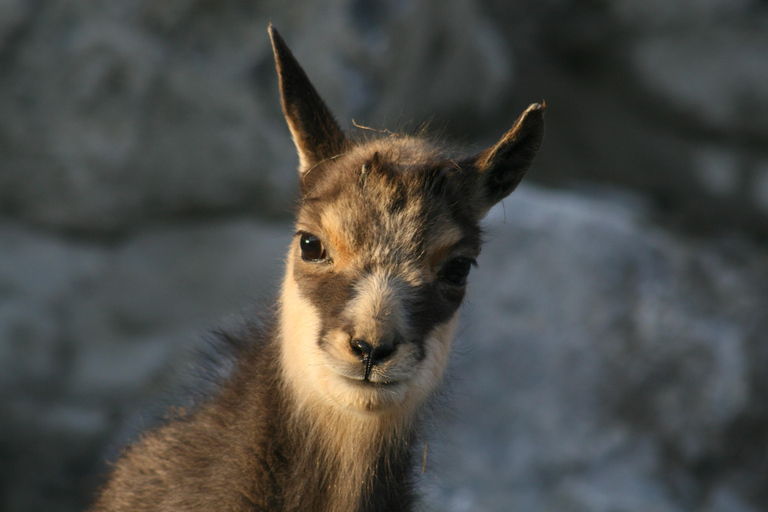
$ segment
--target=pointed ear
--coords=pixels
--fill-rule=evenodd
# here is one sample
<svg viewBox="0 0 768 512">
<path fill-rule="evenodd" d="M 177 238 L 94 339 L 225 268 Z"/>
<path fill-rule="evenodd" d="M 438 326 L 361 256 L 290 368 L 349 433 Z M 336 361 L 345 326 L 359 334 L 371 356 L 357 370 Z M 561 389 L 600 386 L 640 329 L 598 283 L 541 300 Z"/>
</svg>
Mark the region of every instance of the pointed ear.
<svg viewBox="0 0 768 512">
<path fill-rule="evenodd" d="M 507 132 L 497 144 L 476 156 L 472 164 L 478 175 L 476 199 L 478 218 L 484 217 L 490 208 L 507 196 L 516 188 L 534 159 L 540 147 L 544 132 L 544 124 L 543 115 L 545 108 L 545 104 L 531 104 L 521 115 L 514 124 L 511 130 Z"/>
<path fill-rule="evenodd" d="M 345 135 L 286 44 L 275 28 L 270 25 L 269 30 L 278 74 L 282 108 L 298 152 L 300 163 L 299 169 L 302 174 L 324 160 L 343 153 L 346 143 Z"/>
</svg>

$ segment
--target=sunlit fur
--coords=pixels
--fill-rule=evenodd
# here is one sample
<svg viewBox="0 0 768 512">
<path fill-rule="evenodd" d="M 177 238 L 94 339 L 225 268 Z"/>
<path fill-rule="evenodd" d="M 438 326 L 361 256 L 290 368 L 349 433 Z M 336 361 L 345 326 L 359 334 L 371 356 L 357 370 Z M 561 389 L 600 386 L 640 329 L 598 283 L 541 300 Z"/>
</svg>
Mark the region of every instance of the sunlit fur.
<svg viewBox="0 0 768 512">
<path fill-rule="evenodd" d="M 278 33 L 271 28 L 283 109 L 299 154 L 300 200 L 273 327 L 224 337 L 233 348 L 233 370 L 211 397 L 189 411 L 180 412 L 124 450 L 92 510 L 96 512 L 409 512 L 414 508 L 415 461 L 424 416 L 443 379 L 471 264 L 480 255 L 480 221 L 491 206 L 514 190 L 537 152 L 543 133 L 543 105 L 531 105 L 498 144 L 472 157 L 459 157 L 422 137 L 390 135 L 355 141 L 341 130 Z"/>
</svg>

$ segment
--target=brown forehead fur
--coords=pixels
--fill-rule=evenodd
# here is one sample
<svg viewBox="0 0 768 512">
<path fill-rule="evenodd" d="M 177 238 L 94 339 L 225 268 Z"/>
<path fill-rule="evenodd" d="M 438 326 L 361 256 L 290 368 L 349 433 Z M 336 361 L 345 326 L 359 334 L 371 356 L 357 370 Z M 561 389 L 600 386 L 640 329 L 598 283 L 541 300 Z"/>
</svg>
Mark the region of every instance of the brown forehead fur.
<svg viewBox="0 0 768 512">
<path fill-rule="evenodd" d="M 469 175 L 457 162 L 446 156 L 435 146 L 425 139 L 405 136 L 393 136 L 361 143 L 330 161 L 310 170 L 305 176 L 304 196 L 298 212 L 298 229 L 319 236 L 326 245 L 330 257 L 338 269 L 354 264 L 365 266 L 380 265 L 417 265 L 434 268 L 455 249 L 463 249 L 463 255 L 474 257 L 479 250 L 480 232 L 470 210 L 458 206 L 467 201 Z"/>
</svg>

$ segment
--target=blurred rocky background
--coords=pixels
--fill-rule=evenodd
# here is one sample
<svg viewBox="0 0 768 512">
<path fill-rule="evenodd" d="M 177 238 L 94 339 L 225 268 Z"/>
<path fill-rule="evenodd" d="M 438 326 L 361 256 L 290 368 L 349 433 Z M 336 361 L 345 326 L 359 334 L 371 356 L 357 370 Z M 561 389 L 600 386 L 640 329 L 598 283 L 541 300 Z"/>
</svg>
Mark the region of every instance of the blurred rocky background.
<svg viewBox="0 0 768 512">
<path fill-rule="evenodd" d="M 290 226 L 297 159 L 280 111 L 266 26 L 274 22 L 342 123 L 411 130 L 429 121 L 434 131 L 471 152 L 495 141 L 530 102 L 547 100 L 547 137 L 526 184 L 489 215 L 489 241 L 472 282 L 451 372 L 450 410 L 439 416 L 423 482 L 428 511 L 747 512 L 768 510 L 768 122 L 768 3 L 760 0 L 393 0 L 248 0 L 0 0 L 0 511 L 82 511 L 119 444 L 137 433 L 181 380 L 211 328 L 237 325 L 274 297 Z"/>
</svg>

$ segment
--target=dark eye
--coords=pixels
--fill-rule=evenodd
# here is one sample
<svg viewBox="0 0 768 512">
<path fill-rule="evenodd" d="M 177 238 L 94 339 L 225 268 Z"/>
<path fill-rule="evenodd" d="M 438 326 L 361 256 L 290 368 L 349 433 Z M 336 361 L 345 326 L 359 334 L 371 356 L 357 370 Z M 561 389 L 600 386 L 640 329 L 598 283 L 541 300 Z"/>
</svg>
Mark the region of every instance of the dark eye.
<svg viewBox="0 0 768 512">
<path fill-rule="evenodd" d="M 302 254 L 302 258 L 306 261 L 318 262 L 326 259 L 326 253 L 323 245 L 319 238 L 311 234 L 305 233 L 301 233 L 300 244 Z"/>
<path fill-rule="evenodd" d="M 449 284 L 456 286 L 462 286 L 465 284 L 471 267 L 474 262 L 471 258 L 465 257 L 458 257 L 449 261 L 442 270 L 439 275 L 440 279 Z"/>
</svg>

